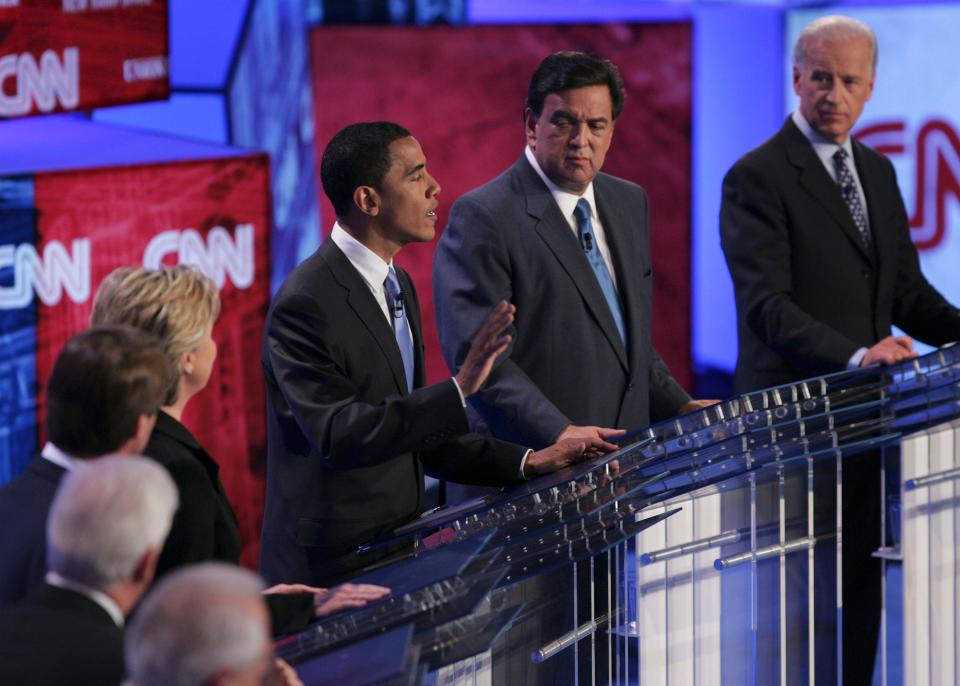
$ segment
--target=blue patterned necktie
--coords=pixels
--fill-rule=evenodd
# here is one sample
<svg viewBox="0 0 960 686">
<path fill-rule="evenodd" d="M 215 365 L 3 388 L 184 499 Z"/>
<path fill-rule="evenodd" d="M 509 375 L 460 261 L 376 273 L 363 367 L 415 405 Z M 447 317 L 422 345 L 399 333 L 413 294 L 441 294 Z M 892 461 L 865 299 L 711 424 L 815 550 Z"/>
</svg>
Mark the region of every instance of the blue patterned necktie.
<svg viewBox="0 0 960 686">
<path fill-rule="evenodd" d="M 413 379 L 415 362 L 412 337 L 409 322 L 406 313 L 401 290 L 394 267 L 390 267 L 384 285 L 386 293 L 388 309 L 390 313 L 392 325 L 403 363 L 408 391 L 414 390 Z"/>
<path fill-rule="evenodd" d="M 847 151 L 839 147 L 832 157 L 836 175 L 836 179 L 844 201 L 857 228 L 864 246 L 869 250 L 871 246 L 871 239 L 867 223 L 866 216 L 854 178 L 846 163 Z"/>
<path fill-rule="evenodd" d="M 590 265 L 594 272 L 619 332 L 622 343 L 626 346 L 625 328 L 622 310 L 617 292 L 610 273 L 603 259 L 594 236 L 589 201 L 581 198 L 577 203 L 574 213 L 578 226 L 581 245 Z"/>
</svg>

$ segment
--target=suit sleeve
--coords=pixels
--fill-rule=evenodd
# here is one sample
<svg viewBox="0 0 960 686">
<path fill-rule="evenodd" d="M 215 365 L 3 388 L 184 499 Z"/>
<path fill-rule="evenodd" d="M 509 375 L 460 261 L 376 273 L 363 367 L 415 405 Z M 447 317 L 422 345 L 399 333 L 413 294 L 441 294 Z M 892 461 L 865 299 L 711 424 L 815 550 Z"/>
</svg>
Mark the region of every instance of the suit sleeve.
<svg viewBox="0 0 960 686">
<path fill-rule="evenodd" d="M 721 243 L 734 284 L 738 309 L 747 326 L 764 342 L 794 368 L 814 374 L 843 369 L 861 345 L 810 315 L 795 302 L 792 291 L 790 232 L 783 201 L 763 171 L 740 162 L 729 171 L 723 183 L 720 221 Z"/>
<path fill-rule="evenodd" d="M 901 195 L 898 191 L 893 193 L 895 209 L 893 215 L 889 220 L 892 230 L 896 230 L 898 247 L 897 276 L 893 304 L 893 323 L 908 334 L 931 345 L 942 345 L 960 339 L 960 311 L 948 302 L 927 280 L 921 272 L 918 252 L 910 237 L 909 223 Z M 892 164 L 886 161 L 890 187 L 897 189 L 896 175 Z"/>
<path fill-rule="evenodd" d="M 656 422 L 676 416 L 681 406 L 690 401 L 691 397 L 673 377 L 667 365 L 656 350 L 651 347 L 651 361 L 649 373 L 650 403 L 651 421 Z"/>
<path fill-rule="evenodd" d="M 452 207 L 449 222 L 439 242 L 434 259 L 433 278 L 436 315 L 442 351 L 449 368 L 455 372 L 465 358 L 473 336 L 489 313 L 503 299 L 518 306 L 518 320 L 523 321 L 522 303 L 514 302 L 511 283 L 513 266 L 501 233 L 511 228 L 499 225 L 485 208 L 470 198 L 461 198 Z M 522 336 L 536 336 L 539 332 L 523 330 L 522 325 L 510 330 L 513 341 L 497 359 L 488 381 L 470 402 L 495 434 L 514 437 L 532 445 L 547 445 L 553 443 L 561 431 L 571 422 L 540 390 L 511 358 L 515 342 Z"/>
<path fill-rule="evenodd" d="M 420 457 L 428 474 L 437 478 L 452 482 L 485 486 L 508 486 L 520 482 L 520 466 L 527 449 L 515 444 L 476 434 L 467 434 L 458 438 L 424 450 L 420 453 Z"/>
<path fill-rule="evenodd" d="M 465 414 L 452 380 L 417 389 L 405 396 L 395 393 L 377 404 L 361 401 L 362 389 L 351 373 L 359 373 L 348 367 L 362 363 L 347 354 L 351 341 L 340 323 L 312 297 L 295 294 L 279 298 L 272 313 L 267 338 L 267 357 L 273 376 L 292 417 L 314 450 L 336 467 L 358 467 L 382 463 L 398 455 L 427 447 L 467 431 Z"/>
</svg>

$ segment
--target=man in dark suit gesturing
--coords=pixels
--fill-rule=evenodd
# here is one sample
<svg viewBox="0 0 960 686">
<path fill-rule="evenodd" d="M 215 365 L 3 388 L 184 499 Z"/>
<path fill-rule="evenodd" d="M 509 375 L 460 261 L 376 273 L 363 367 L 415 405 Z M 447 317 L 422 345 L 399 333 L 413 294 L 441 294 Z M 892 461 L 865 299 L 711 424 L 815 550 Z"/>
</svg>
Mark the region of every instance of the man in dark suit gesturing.
<svg viewBox="0 0 960 686">
<path fill-rule="evenodd" d="M 599 439 L 574 439 L 539 451 L 466 433 L 465 400 L 483 386 L 494 360 L 511 341 L 503 332 L 513 322 L 514 307 L 502 301 L 479 323 L 468 353 L 453 379 L 426 387 L 419 307 L 412 281 L 391 259 L 407 243 L 432 240 L 435 230 L 438 184 L 428 172 L 422 148 L 406 129 L 386 121 L 350 125 L 334 136 L 323 154 L 320 178 L 338 216 L 329 241 L 293 271 L 278 292 L 268 316 L 263 357 L 268 393 L 268 486 L 260 569 L 270 582 L 300 582 L 328 585 L 373 560 L 356 555 L 357 546 L 386 535 L 420 513 L 424 469 L 449 480 L 492 485 L 508 484 L 573 463 L 589 448 L 593 452 L 615 448 Z"/>
<path fill-rule="evenodd" d="M 782 384 L 808 377 L 876 363 L 889 364 L 916 356 L 911 337 L 890 335 L 892 324 L 933 345 L 960 339 L 960 313 L 924 279 L 910 235 L 907 217 L 890 161 L 851 138 L 850 133 L 873 89 L 878 45 L 872 31 L 859 21 L 835 15 L 814 21 L 802 31 L 794 51 L 793 84 L 801 104 L 775 136 L 737 161 L 724 180 L 720 224 L 722 244 L 735 287 L 738 322 L 739 353 L 735 384 L 739 392 Z M 843 683 L 869 683 L 880 616 L 880 563 L 870 555 L 881 544 L 879 460 L 872 456 L 843 463 Z M 827 511 L 835 493 L 835 471 L 817 478 L 817 521 L 833 526 L 835 514 Z M 829 579 L 816 592 L 830 592 L 836 581 Z"/>
<path fill-rule="evenodd" d="M 648 207 L 646 191 L 631 182 L 600 173 L 624 99 L 623 83 L 614 64 L 582 53 L 562 52 L 545 58 L 532 77 L 524 114 L 527 145 L 519 160 L 502 175 L 455 201 L 434 260 L 434 290 L 441 343 L 447 363 L 455 368 L 467 355 L 470 337 L 491 306 L 504 299 L 516 304 L 519 312 L 511 345 L 497 362 L 488 382 L 471 404 L 496 436 L 540 446 L 571 436 L 612 438 L 618 434 L 611 427 L 631 429 L 701 406 L 678 385 L 651 343 L 652 268 L 649 248 Z"/>
</svg>

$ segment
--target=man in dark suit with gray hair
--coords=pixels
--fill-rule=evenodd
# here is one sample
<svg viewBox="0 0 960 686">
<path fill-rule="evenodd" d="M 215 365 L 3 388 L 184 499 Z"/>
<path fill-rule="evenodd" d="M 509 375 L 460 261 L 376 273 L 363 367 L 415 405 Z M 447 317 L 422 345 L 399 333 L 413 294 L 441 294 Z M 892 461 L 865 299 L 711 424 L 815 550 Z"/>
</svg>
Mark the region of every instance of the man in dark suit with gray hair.
<svg viewBox="0 0 960 686">
<path fill-rule="evenodd" d="M 849 136 L 874 88 L 878 40 L 866 24 L 847 17 L 830 16 L 815 20 L 802 30 L 794 50 L 793 85 L 800 104 L 776 135 L 735 163 L 724 180 L 720 222 L 722 245 L 735 286 L 739 347 L 735 385 L 739 393 L 876 363 L 891 364 L 916 356 L 910 336 L 892 336 L 892 326 L 935 346 L 960 338 L 960 313 L 922 275 L 892 163 Z M 869 683 L 880 620 L 880 563 L 870 554 L 881 545 L 880 459 L 872 455 L 843 463 L 843 683 Z M 834 526 L 835 471 L 816 476 L 817 526 Z M 829 578 L 816 591 L 818 599 L 833 594 Z"/>
<path fill-rule="evenodd" d="M 69 472 L 62 481 L 52 505 L 47 526 L 48 569 L 43 583 L 23 601 L 0 610 L 0 683 L 60 686 L 119 683 L 124 676 L 123 651 L 123 622 L 153 580 L 157 562 L 179 500 L 176 487 L 164 469 L 152 461 L 138 456 L 109 456 L 98 459 Z"/>
</svg>

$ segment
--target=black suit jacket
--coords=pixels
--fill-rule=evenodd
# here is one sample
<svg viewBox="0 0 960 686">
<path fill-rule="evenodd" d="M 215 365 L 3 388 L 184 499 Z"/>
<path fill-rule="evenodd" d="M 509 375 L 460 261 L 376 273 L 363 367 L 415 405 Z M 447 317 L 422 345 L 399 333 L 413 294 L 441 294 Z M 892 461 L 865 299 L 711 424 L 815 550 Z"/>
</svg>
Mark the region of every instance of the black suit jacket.
<svg viewBox="0 0 960 686">
<path fill-rule="evenodd" d="M 42 582 L 46 569 L 46 523 L 52 501 L 65 470 L 47 459 L 37 455 L 22 473 L 0 488 L 0 521 L 6 523 L 0 536 L 0 607 L 25 598 L 30 590 Z"/>
<path fill-rule="evenodd" d="M 117 686 L 124 676 L 123 633 L 106 611 L 91 599 L 73 591 L 42 584 L 24 600 L 0 610 L 0 683 L 28 686 Z"/>
<path fill-rule="evenodd" d="M 420 513 L 424 469 L 441 478 L 491 485 L 516 482 L 524 448 L 475 436 L 462 436 L 467 430 L 464 411 L 452 380 L 424 387 L 424 369 L 419 307 L 412 282 L 403 270 L 397 270 L 415 343 L 415 390 L 408 392 L 400 354 L 390 325 L 361 276 L 334 242 L 329 240 L 290 274 L 275 298 L 268 315 L 263 354 L 268 403 L 268 484 L 261 552 L 261 571 L 270 582 L 326 583 L 330 578 L 326 562 L 349 554 L 355 547 L 387 534 Z"/>
<path fill-rule="evenodd" d="M 861 347 L 868 347 L 889 335 L 893 324 L 922 341 L 938 346 L 960 338 L 960 312 L 943 298 L 922 276 L 917 251 L 910 239 L 908 222 L 892 164 L 884 157 L 853 140 L 854 159 L 867 202 L 874 251 L 868 253 L 838 189 L 802 132 L 789 117 L 780 131 L 763 145 L 745 155 L 731 169 L 724 180 L 720 222 L 722 245 L 735 287 L 738 322 L 739 352 L 735 382 L 738 393 L 844 369 L 852 355 Z"/>
<path fill-rule="evenodd" d="M 594 179 L 595 201 L 611 251 L 627 329 L 627 347 L 623 345 L 597 280 L 578 241 L 545 184 L 524 156 L 497 178 L 456 200 L 435 254 L 433 273 L 434 295 L 441 343 L 448 365 L 455 369 L 465 357 L 471 339 L 490 309 L 504 298 L 518 307 L 513 342 L 498 359 L 486 387 L 469 401 L 496 436 L 541 447 L 552 443 L 567 424 L 594 425 L 634 429 L 673 415 L 689 397 L 672 376 L 651 343 L 652 269 L 649 247 L 647 194 L 640 186 L 602 173 Z"/>
<path fill-rule="evenodd" d="M 219 477 L 219 466 L 184 425 L 165 412 L 159 411 L 156 424 L 144 453 L 164 466 L 174 480 L 179 493 L 179 505 L 158 563 L 157 578 L 171 570 L 190 563 L 215 560 L 235 564 L 239 562 L 242 545 L 236 514 L 227 497 Z"/>
<path fill-rule="evenodd" d="M 219 465 L 202 447 L 194 436 L 181 422 L 161 410 L 149 442 L 143 453 L 164 466 L 175 482 L 179 495 L 179 505 L 158 563 L 155 580 L 159 580 L 163 575 L 184 565 L 214 560 L 239 565 L 242 543 L 236 515 L 219 478 Z M 313 595 L 308 593 L 270 594 L 265 596 L 271 619 L 272 631 L 274 635 L 302 629 L 314 618 Z"/>
</svg>

